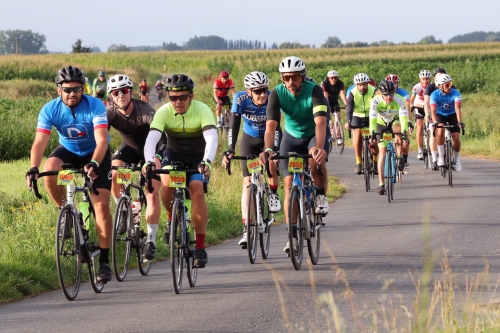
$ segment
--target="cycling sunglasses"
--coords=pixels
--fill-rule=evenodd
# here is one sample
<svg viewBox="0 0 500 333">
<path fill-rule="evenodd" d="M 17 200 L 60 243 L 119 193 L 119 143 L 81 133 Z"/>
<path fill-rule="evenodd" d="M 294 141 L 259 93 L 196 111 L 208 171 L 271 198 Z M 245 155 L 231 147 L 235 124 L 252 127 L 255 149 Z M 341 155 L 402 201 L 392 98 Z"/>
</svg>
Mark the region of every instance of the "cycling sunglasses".
<svg viewBox="0 0 500 333">
<path fill-rule="evenodd" d="M 130 92 L 130 88 L 128 87 L 123 87 L 123 88 L 115 90 L 113 90 L 109 93 L 113 96 L 116 97 L 120 96 L 119 95 L 120 92 L 123 95 L 128 95 Z"/>
<path fill-rule="evenodd" d="M 301 75 L 299 74 L 292 74 L 288 75 L 284 75 L 282 76 L 282 80 L 285 82 L 287 82 L 291 80 L 294 81 L 298 81 L 300 79 Z"/>
<path fill-rule="evenodd" d="M 388 97 L 393 97 L 394 95 L 394 93 L 385 93 L 387 94 L 382 94 L 383 96 Z"/>
<path fill-rule="evenodd" d="M 252 92 L 253 93 L 257 95 L 267 94 L 268 88 L 266 87 L 263 88 L 253 89 Z"/>
<path fill-rule="evenodd" d="M 78 86 L 76 87 L 61 87 L 62 91 L 67 94 L 70 94 L 72 92 L 76 93 L 80 93 L 82 91 L 83 87 L 84 86 Z"/>
<path fill-rule="evenodd" d="M 187 100 L 191 95 L 192 94 L 183 94 L 185 95 L 176 96 L 172 96 L 168 95 L 169 100 L 173 102 L 175 102 L 179 100 L 183 102 Z"/>
</svg>

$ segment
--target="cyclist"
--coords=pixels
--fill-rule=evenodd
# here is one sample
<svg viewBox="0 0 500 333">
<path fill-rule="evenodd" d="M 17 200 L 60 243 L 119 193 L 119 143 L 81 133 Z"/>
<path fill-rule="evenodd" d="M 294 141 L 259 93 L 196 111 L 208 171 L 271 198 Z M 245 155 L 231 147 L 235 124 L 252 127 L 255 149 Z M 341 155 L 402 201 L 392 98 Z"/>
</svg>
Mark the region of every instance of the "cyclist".
<svg viewBox="0 0 500 333">
<path fill-rule="evenodd" d="M 140 95 L 141 101 L 143 101 L 147 103 L 149 103 L 149 91 L 150 89 L 146 79 L 144 78 L 139 86 Z"/>
<path fill-rule="evenodd" d="M 92 93 L 92 89 L 89 83 L 88 82 L 88 78 L 86 77 L 85 76 L 84 92 L 84 94 L 91 95 Z"/>
<path fill-rule="evenodd" d="M 67 66 L 57 72 L 55 80 L 59 97 L 47 103 L 39 112 L 36 134 L 31 150 L 31 155 L 30 159 L 31 167 L 26 175 L 29 187 L 29 175 L 38 175 L 38 169 L 49 141 L 52 127 L 56 128 L 59 138 L 60 145 L 50 154 L 44 164 L 43 171 L 62 171 L 62 163 L 70 163 L 76 168 L 84 168 L 90 178 L 94 180 L 94 187 L 98 189 L 99 194 L 90 193 L 90 199 L 95 210 L 100 250 L 100 268 L 97 276 L 100 282 L 106 283 L 111 280 L 112 272 L 109 262 L 109 250 L 112 226 L 112 219 L 109 206 L 111 183 L 107 176 L 111 166 L 111 158 L 108 146 L 108 124 L 104 105 L 94 98 L 83 94 L 84 74 L 78 67 Z M 63 197 L 64 190 L 58 186 L 56 177 L 45 177 L 44 181 L 47 193 L 58 208 L 64 206 Z M 63 226 L 60 235 L 67 232 Z"/>
<path fill-rule="evenodd" d="M 107 84 L 106 75 L 104 70 L 99 70 L 98 73 L 98 77 L 94 79 L 92 89 L 92 95 L 95 97 L 100 99 L 104 104 L 105 105 L 107 105 L 107 101 L 109 96 L 107 90 Z"/>
<path fill-rule="evenodd" d="M 285 125 L 279 151 L 282 155 L 292 151 L 301 154 L 311 154 L 314 156 L 309 161 L 311 168 L 317 195 L 316 200 L 316 209 L 315 213 L 324 215 L 328 214 L 328 203 L 325 193 L 325 188 L 327 181 L 327 171 L 325 161 L 327 156 L 328 144 L 326 138 L 327 114 L 328 110 L 322 89 L 314 83 L 305 80 L 306 74 L 306 66 L 300 58 L 293 56 L 288 56 L 281 61 L 279 68 L 283 82 L 271 91 L 266 112 L 267 118 L 264 138 L 265 150 L 259 156 L 260 161 L 263 165 L 273 152 L 273 146 L 275 134 L 280 122 L 282 111 L 285 116 Z M 289 172 L 287 166 L 281 169 L 284 179 L 285 198 L 284 202 L 285 216 L 288 223 L 291 218 L 288 214 L 288 202 L 292 181 L 292 176 Z M 295 242 L 285 246 L 284 251 L 289 253 L 291 245 L 295 247 L 299 244 Z M 321 167 L 322 176 L 317 169 L 317 164 Z"/>
<path fill-rule="evenodd" d="M 406 107 L 406 102 L 402 97 L 395 93 L 396 89 L 394 83 L 389 80 L 384 80 L 379 83 L 377 90 L 382 93 L 375 96 L 370 103 L 370 132 L 375 132 L 379 133 L 388 131 L 392 132 L 403 133 L 407 133 L 408 129 L 408 111 Z M 384 175 L 384 164 L 386 148 L 385 144 L 382 139 L 382 135 L 372 136 L 372 147 L 376 148 L 374 154 L 378 154 L 378 170 L 379 182 L 378 193 L 381 195 L 385 194 Z M 403 134 L 403 139 L 397 134 L 394 140 L 397 153 L 398 163 L 398 169 L 403 172 L 404 162 L 401 157 L 402 149 L 402 140 L 406 140 L 405 135 Z M 378 140 L 378 146 L 375 144 Z"/>
<path fill-rule="evenodd" d="M 462 98 L 460 92 L 453 87 L 451 75 L 446 74 L 438 74 L 436 77 L 436 84 L 439 89 L 434 91 L 430 97 L 430 105 L 432 117 L 434 125 L 459 125 L 450 129 L 453 141 L 453 148 L 455 152 L 455 171 L 461 171 L 462 167 L 460 161 L 460 151 L 461 147 L 460 134 L 460 128 L 465 127 L 462 122 L 461 109 Z M 444 128 L 437 128 L 436 138 L 436 142 L 439 155 L 437 165 L 440 166 L 445 166 L 444 157 Z"/>
<path fill-rule="evenodd" d="M 433 129 L 431 125 L 432 119 L 431 115 L 430 102 L 430 97 L 433 92 L 438 89 L 438 88 L 435 82 L 431 82 L 426 88 L 424 94 L 424 108 L 426 116 L 427 122 L 429 125 L 429 130 L 432 131 Z M 439 170 L 437 165 L 438 153 L 436 141 L 434 135 L 430 135 L 429 143 L 431 148 L 432 162 L 433 160 L 431 170 L 435 171 Z M 434 70 L 433 77 L 435 81 L 437 74 L 447 74 L 445 69 L 439 67 Z"/>
<path fill-rule="evenodd" d="M 419 78 L 420 82 L 415 85 L 412 89 L 410 101 L 410 105 L 412 105 L 416 108 L 415 113 L 416 122 L 417 130 L 416 136 L 418 148 L 417 160 L 424 160 L 423 151 L 423 133 L 425 113 L 424 108 L 424 96 L 425 90 L 429 84 L 432 75 L 429 70 L 422 70 L 419 74 Z"/>
<path fill-rule="evenodd" d="M 243 132 L 240 145 L 240 154 L 245 156 L 254 155 L 258 156 L 264 149 L 264 135 L 266 128 L 266 110 L 268 103 L 268 98 L 270 91 L 268 90 L 269 82 L 267 75 L 264 73 L 255 71 L 246 75 L 244 79 L 244 86 L 247 90 L 237 92 L 233 101 L 230 120 L 230 129 L 228 139 L 228 154 L 224 154 L 223 159 L 223 166 L 227 165 L 228 161 L 235 153 L 235 149 L 241 122 L 243 118 Z M 246 232 L 245 225 L 246 211 L 248 200 L 248 190 L 251 178 L 245 161 L 241 161 L 241 166 L 243 174 L 243 186 L 241 202 L 242 214 L 242 222 L 244 227 L 242 239 L 239 242 L 239 246 L 246 247 Z M 269 207 L 270 212 L 274 213 L 278 212 L 281 208 L 279 197 L 277 192 L 279 183 L 279 177 L 275 170 L 276 164 L 271 162 L 273 177 L 269 179 L 269 185 L 271 192 L 269 199 L 270 202 Z M 280 127 L 274 136 L 273 151 L 278 150 L 281 135 Z"/>
<path fill-rule="evenodd" d="M 221 128 L 221 126 L 224 115 L 221 115 L 223 105 L 231 105 L 230 99 L 227 92 L 231 91 L 233 99 L 234 100 L 235 91 L 235 87 L 233 81 L 229 77 L 229 72 L 225 70 L 222 70 L 218 78 L 214 81 L 213 90 L 213 98 L 216 105 L 217 124 L 217 128 Z"/>
<path fill-rule="evenodd" d="M 107 105 L 108 128 L 113 127 L 119 132 L 122 137 L 122 143 L 112 157 L 112 166 L 123 166 L 126 164 L 137 164 L 144 159 L 144 145 L 150 130 L 150 125 L 154 117 L 155 111 L 150 105 L 138 99 L 132 98 L 133 84 L 129 77 L 122 74 L 118 74 L 109 79 L 107 87 L 113 102 Z M 147 240 L 144 246 L 143 252 L 146 260 L 153 260 L 155 256 L 156 244 L 156 235 L 161 212 L 160 195 L 159 197 L 160 180 L 160 176 L 155 176 L 152 185 L 154 189 L 153 193 L 146 193 L 147 206 L 146 217 L 148 233 Z M 116 184 L 117 176 L 117 170 L 112 170 L 112 194 L 116 203 L 120 200 L 120 185 Z M 126 218 L 121 218 L 117 229 L 118 234 L 122 234 L 126 232 Z M 160 168 L 161 155 L 155 156 L 154 161 L 156 166 Z"/>
<path fill-rule="evenodd" d="M 156 146 L 165 130 L 168 140 L 163 155 L 162 167 L 169 167 L 173 161 L 181 161 L 188 169 L 198 168 L 208 179 L 211 171 L 211 162 L 215 156 L 218 143 L 217 132 L 212 112 L 207 105 L 194 99 L 194 92 L 195 84 L 190 77 L 182 74 L 175 74 L 167 78 L 166 85 L 168 96 L 171 102 L 164 105 L 158 109 L 150 126 L 151 129 L 146 140 L 144 151 L 144 157 L 147 162 L 146 166 L 153 164 Z M 208 211 L 205 199 L 202 180 L 202 174 L 187 174 L 189 184 L 192 209 L 191 217 L 196 235 L 196 241 L 194 257 L 194 265 L 200 268 L 204 268 L 208 260 L 205 249 L 205 237 L 208 218 Z M 162 185 L 161 198 L 171 221 L 172 208 L 171 204 L 173 199 L 174 189 L 169 186 L 169 175 L 161 175 L 161 181 Z"/>
<path fill-rule="evenodd" d="M 369 84 L 370 77 L 364 73 L 359 73 L 354 76 L 353 81 L 355 85 L 347 97 L 346 110 L 348 120 L 345 125 L 346 130 L 353 129 L 353 142 L 356 160 L 355 171 L 356 174 L 361 174 L 362 172 L 361 158 L 363 141 L 361 134 L 361 128 L 369 127 L 369 118 L 370 102 L 375 92 L 375 88 Z M 374 165 L 376 165 L 377 159 L 377 155 L 373 153 L 373 159 Z M 374 167 L 375 174 L 378 170 Z"/>
<path fill-rule="evenodd" d="M 388 74 L 385 79 L 393 82 L 396 89 L 395 94 L 399 95 L 404 98 L 405 102 L 406 102 L 407 110 L 411 110 L 410 105 L 410 94 L 405 90 L 399 87 L 400 78 L 395 74 Z M 408 155 L 409 151 L 409 138 L 403 142 L 403 156 L 405 171 L 404 173 L 407 174 L 409 171 Z M 414 127 L 410 119 L 408 119 L 409 121 L 408 125 L 409 129 L 409 135 L 411 135 Z"/>
<path fill-rule="evenodd" d="M 327 77 L 321 82 L 321 87 L 322 87 L 325 98 L 327 98 L 330 108 L 331 112 L 334 113 L 335 121 L 341 122 L 340 111 L 340 107 L 338 101 L 339 95 L 346 106 L 346 100 L 345 87 L 344 82 L 338 79 L 339 73 L 335 70 L 331 70 L 327 73 Z M 342 143 L 341 138 L 337 136 L 337 144 L 341 145 Z M 340 132 L 339 128 L 336 133 Z"/>
<path fill-rule="evenodd" d="M 369 78 L 368 84 L 375 88 L 377 87 L 377 84 L 375 79 L 371 78 Z M 356 87 L 356 84 L 352 84 L 347 90 L 345 96 L 346 94 L 346 100 L 347 98 L 352 90 L 352 89 Z"/>
</svg>

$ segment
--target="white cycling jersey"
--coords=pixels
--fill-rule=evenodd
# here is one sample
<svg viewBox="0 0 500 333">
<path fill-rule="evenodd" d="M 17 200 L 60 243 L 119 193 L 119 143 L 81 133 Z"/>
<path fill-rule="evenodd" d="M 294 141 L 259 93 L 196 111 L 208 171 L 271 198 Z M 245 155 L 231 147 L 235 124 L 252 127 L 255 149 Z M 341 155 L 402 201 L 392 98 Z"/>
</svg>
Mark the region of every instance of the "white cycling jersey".
<svg viewBox="0 0 500 333">
<path fill-rule="evenodd" d="M 424 98 L 425 88 L 423 87 L 422 86 L 420 82 L 419 81 L 412 89 L 412 95 L 413 95 L 417 96 L 415 97 L 413 105 L 417 107 L 422 108 L 424 107 Z"/>
</svg>

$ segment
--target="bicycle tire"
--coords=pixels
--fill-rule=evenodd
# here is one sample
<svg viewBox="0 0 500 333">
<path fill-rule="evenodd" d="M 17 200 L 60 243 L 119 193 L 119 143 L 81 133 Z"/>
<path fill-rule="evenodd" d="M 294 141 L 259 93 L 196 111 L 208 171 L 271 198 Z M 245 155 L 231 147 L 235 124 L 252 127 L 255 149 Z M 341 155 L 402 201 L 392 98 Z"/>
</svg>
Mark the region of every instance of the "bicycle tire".
<svg viewBox="0 0 500 333">
<path fill-rule="evenodd" d="M 187 272 L 188 280 L 190 287 L 195 287 L 197 279 L 198 268 L 193 266 L 194 262 L 194 251 L 195 247 L 194 246 L 196 239 L 196 235 L 194 231 L 194 226 L 190 226 L 192 227 L 187 229 L 186 236 L 187 243 L 189 247 L 189 252 L 186 258 L 186 268 Z"/>
<path fill-rule="evenodd" d="M 119 282 L 123 282 L 127 274 L 128 270 L 131 252 L 131 243 L 132 243 L 130 227 L 134 224 L 131 222 L 132 216 L 128 197 L 123 196 L 119 201 L 116 209 L 112 233 L 112 254 L 113 266 L 116 278 Z M 119 223 L 126 217 L 126 232 L 121 235 L 117 234 Z M 128 213 L 123 214 L 124 210 Z"/>
<path fill-rule="evenodd" d="M 450 141 L 448 141 L 447 144 L 447 154 L 448 174 L 448 185 L 449 183 L 450 187 L 453 187 L 453 182 L 452 178 L 454 161 L 454 154 L 452 146 Z"/>
<path fill-rule="evenodd" d="M 170 247 L 171 261 L 171 268 L 175 293 L 178 294 L 181 292 L 182 286 L 182 274 L 184 263 L 183 231 L 184 209 L 179 199 L 175 199 L 172 210 L 171 233 Z"/>
<path fill-rule="evenodd" d="M 295 270 L 300 270 L 302 262 L 303 256 L 303 225 L 303 221 L 302 217 L 300 213 L 300 200 L 302 200 L 299 190 L 297 188 L 293 188 L 290 195 L 289 214 L 288 216 L 290 220 L 288 228 L 289 232 L 289 236 L 290 256 Z M 296 239 L 298 246 L 297 251 L 295 250 L 293 241 L 294 237 L 293 232 L 293 225 L 297 226 L 296 227 L 296 231 L 297 239 Z"/>
<path fill-rule="evenodd" d="M 391 201 L 391 183 L 392 185 L 391 172 L 392 166 L 391 153 L 387 151 L 386 150 L 385 163 L 385 168 L 386 188 L 386 192 L 389 204 Z"/>
<path fill-rule="evenodd" d="M 331 118 L 328 124 L 330 132 L 330 143 L 329 152 L 330 154 L 333 149 L 333 145 L 335 144 L 336 145 L 335 135 L 334 123 L 333 125 Z"/>
<path fill-rule="evenodd" d="M 147 240 L 147 233 L 140 228 L 140 224 L 137 225 L 133 222 L 134 233 L 135 232 L 134 239 L 133 237 L 136 250 L 136 254 L 139 271 L 142 276 L 146 276 L 149 272 L 152 264 L 152 260 L 144 260 L 144 247 Z M 146 201 L 145 197 L 141 195 L 141 200 L 140 198 L 141 206 L 141 214 L 146 211 Z M 146 221 L 142 217 L 141 215 L 141 221 Z"/>
<path fill-rule="evenodd" d="M 370 166 L 369 149 L 367 145 L 366 146 L 366 142 L 364 139 L 363 148 L 363 156 L 362 154 L 364 171 L 365 187 L 367 193 L 370 189 Z"/>
<path fill-rule="evenodd" d="M 248 199 L 247 211 L 245 223 L 246 227 L 247 235 L 247 250 L 249 259 L 251 264 L 255 263 L 257 251 L 257 235 L 258 237 L 257 226 L 258 221 L 257 212 L 257 200 L 258 194 L 257 189 L 255 185 L 251 185 L 249 190 Z"/>
<path fill-rule="evenodd" d="M 307 246 L 310 259 L 312 264 L 315 265 L 318 263 L 320 248 L 320 233 L 321 227 L 316 230 L 316 226 L 320 225 L 322 223 L 322 219 L 320 215 L 315 215 L 315 200 L 316 198 L 311 189 L 311 205 L 308 216 L 306 219 L 305 223 L 310 223 L 310 236 L 307 240 Z"/>
<path fill-rule="evenodd" d="M 344 138 L 344 129 L 341 124 L 340 121 L 336 121 L 335 124 L 339 130 L 339 136 L 343 144 L 339 145 L 338 146 L 337 139 L 335 136 L 335 143 L 337 147 L 338 154 L 342 154 L 344 150 L 345 145 Z"/>
<path fill-rule="evenodd" d="M 265 228 L 264 232 L 259 234 L 259 238 L 261 251 L 261 255 L 263 259 L 267 259 L 269 253 L 270 241 L 270 231 L 271 229 L 269 223 L 274 216 L 270 213 L 269 206 L 269 190 L 266 185 L 266 187 L 262 193 L 262 198 L 260 198 L 261 202 L 261 214 L 262 218 Z"/>
<path fill-rule="evenodd" d="M 80 253 L 81 249 L 79 242 L 79 235 L 77 232 L 76 219 L 72 212 L 72 207 L 69 205 L 65 205 L 60 211 L 56 227 L 55 245 L 56 263 L 59 282 L 62 290 L 66 298 L 70 301 L 74 300 L 78 294 L 81 282 L 82 268 L 82 257 Z M 69 227 L 70 231 L 69 235 L 60 235 L 63 237 L 59 237 L 59 231 L 64 220 Z M 70 235 L 70 238 L 65 237 Z"/>
<path fill-rule="evenodd" d="M 423 149 L 423 153 L 425 169 L 429 169 L 430 165 L 429 167 L 429 156 L 426 148 Z"/>
<path fill-rule="evenodd" d="M 103 289 L 106 282 L 103 283 L 99 281 L 97 276 L 100 268 L 100 262 L 98 257 L 100 256 L 100 249 L 98 245 L 97 227 L 94 210 L 92 208 L 88 215 L 89 221 L 88 225 L 90 230 L 87 230 L 88 235 L 88 239 L 86 243 L 87 257 L 88 260 L 87 263 L 88 272 L 91 285 L 95 293 L 100 293 Z"/>
<path fill-rule="evenodd" d="M 397 172 L 399 172 L 397 166 L 397 160 L 394 151 L 393 151 L 391 155 L 392 166 L 391 169 L 391 178 L 390 187 L 391 203 L 394 199 L 394 185 L 396 182 Z"/>
</svg>

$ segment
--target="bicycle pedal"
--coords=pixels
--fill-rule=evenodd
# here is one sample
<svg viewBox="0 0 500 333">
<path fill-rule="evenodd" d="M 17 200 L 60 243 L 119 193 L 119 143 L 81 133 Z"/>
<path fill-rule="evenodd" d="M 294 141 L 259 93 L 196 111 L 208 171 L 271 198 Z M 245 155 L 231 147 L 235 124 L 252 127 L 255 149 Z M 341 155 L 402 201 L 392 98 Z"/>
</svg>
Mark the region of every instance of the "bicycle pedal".
<svg viewBox="0 0 500 333">
<path fill-rule="evenodd" d="M 322 227 L 325 227 L 325 223 L 323 221 L 321 224 Z"/>
<path fill-rule="evenodd" d="M 247 249 L 247 245 L 242 245 L 241 248 L 242 250 L 246 250 Z"/>
</svg>

